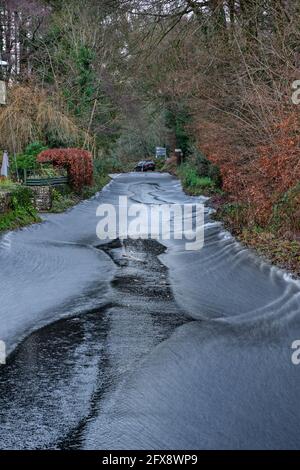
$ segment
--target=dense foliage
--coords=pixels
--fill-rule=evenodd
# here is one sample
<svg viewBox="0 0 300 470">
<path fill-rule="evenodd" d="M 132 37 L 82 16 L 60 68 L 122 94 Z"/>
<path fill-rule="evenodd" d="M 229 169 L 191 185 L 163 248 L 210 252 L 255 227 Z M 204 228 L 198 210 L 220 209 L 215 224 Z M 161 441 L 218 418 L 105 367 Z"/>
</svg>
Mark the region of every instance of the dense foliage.
<svg viewBox="0 0 300 470">
<path fill-rule="evenodd" d="M 33 142 L 28 145 L 22 153 L 16 155 L 16 158 L 11 158 L 11 170 L 15 176 L 23 170 L 34 170 L 37 166 L 37 155 L 48 148 L 40 142 Z"/>
<path fill-rule="evenodd" d="M 35 208 L 34 209 L 33 197 L 34 197 L 32 192 L 29 188 L 20 186 L 15 187 L 10 189 L 11 198 L 11 202 L 9 210 L 5 213 L 0 215 L 0 231 L 9 230 L 19 228 L 34 222 L 39 222 L 40 219 Z"/>
<path fill-rule="evenodd" d="M 55 166 L 62 167 L 67 169 L 71 184 L 76 191 L 81 191 L 84 186 L 91 185 L 93 180 L 93 165 L 91 152 L 75 148 L 67 148 L 65 149 L 51 149 L 43 151 L 39 154 L 37 159 L 39 163 L 47 163 L 51 162 Z"/>
</svg>

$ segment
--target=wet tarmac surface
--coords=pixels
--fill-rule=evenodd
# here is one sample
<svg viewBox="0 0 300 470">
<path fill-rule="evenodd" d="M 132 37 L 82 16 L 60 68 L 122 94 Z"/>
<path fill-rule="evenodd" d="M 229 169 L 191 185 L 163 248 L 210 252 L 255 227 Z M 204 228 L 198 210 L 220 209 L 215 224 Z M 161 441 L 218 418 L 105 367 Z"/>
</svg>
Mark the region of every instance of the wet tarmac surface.
<svg viewBox="0 0 300 470">
<path fill-rule="evenodd" d="M 80 448 L 82 436 L 87 423 L 98 416 L 102 401 L 156 345 L 168 338 L 175 329 L 186 321 L 176 305 L 168 281 L 167 270 L 157 258 L 165 249 L 157 242 L 149 240 L 127 240 L 122 243 L 112 243 L 99 248 L 109 255 L 118 268 L 112 284 L 111 300 L 105 307 L 79 316 L 59 321 L 43 328 L 32 334 L 24 341 L 11 356 L 1 375 L 0 388 L 1 418 L 1 434 L 2 448 Z"/>
<path fill-rule="evenodd" d="M 177 180 L 167 175 L 130 174 L 119 176 L 97 197 L 81 204 L 66 214 L 48 215 L 45 223 L 2 236 L 0 240 L 1 289 L 0 338 L 6 341 L 10 355 L 6 365 L 0 366 L 0 449 L 160 449 L 299 448 L 300 412 L 300 369 L 291 362 L 291 342 L 300 338 L 300 285 L 280 271 L 268 265 L 240 246 L 216 223 L 210 219 L 210 210 L 205 211 L 205 245 L 198 253 L 185 250 L 182 241 L 131 240 L 100 242 L 95 234 L 97 205 L 102 202 L 118 205 L 118 195 L 128 195 L 132 203 L 158 204 L 176 202 L 182 204 L 196 200 L 184 195 Z"/>
</svg>

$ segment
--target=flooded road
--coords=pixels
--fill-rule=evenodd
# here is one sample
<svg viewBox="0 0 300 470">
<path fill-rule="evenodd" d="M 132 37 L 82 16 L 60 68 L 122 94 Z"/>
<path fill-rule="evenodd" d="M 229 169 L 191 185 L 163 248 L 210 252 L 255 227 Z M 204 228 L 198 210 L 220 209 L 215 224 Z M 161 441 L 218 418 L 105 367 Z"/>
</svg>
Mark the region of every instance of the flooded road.
<svg viewBox="0 0 300 470">
<path fill-rule="evenodd" d="M 268 265 L 243 248 L 210 217 L 210 209 L 205 210 L 205 246 L 198 252 L 186 251 L 182 240 L 116 240 L 110 243 L 100 241 L 96 235 L 96 209 L 100 203 L 111 203 L 118 209 L 119 195 L 127 195 L 131 203 L 154 205 L 165 203 L 191 203 L 199 200 L 184 195 L 177 180 L 168 174 L 120 174 L 96 197 L 79 205 L 65 214 L 49 215 L 44 223 L 0 237 L 0 276 L 1 294 L 0 317 L 0 339 L 5 341 L 10 355 L 6 365 L 0 366 L 0 449 L 186 449 L 299 448 L 300 414 L 300 367 L 292 364 L 292 342 L 300 338 L 300 284 L 275 268 Z"/>
</svg>

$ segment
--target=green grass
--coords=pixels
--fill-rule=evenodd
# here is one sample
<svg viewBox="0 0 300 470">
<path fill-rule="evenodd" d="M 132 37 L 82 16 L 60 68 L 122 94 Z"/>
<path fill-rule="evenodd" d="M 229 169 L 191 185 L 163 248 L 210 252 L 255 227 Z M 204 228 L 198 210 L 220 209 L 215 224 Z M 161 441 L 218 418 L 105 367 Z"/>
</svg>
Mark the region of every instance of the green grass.
<svg viewBox="0 0 300 470">
<path fill-rule="evenodd" d="M 56 213 L 60 213 L 65 211 L 69 209 L 80 202 L 80 198 L 74 194 L 72 194 L 64 195 L 59 193 L 55 190 L 55 195 L 53 199 L 51 210 L 50 212 Z"/>
<path fill-rule="evenodd" d="M 16 189 L 18 185 L 8 178 L 4 179 L 1 179 L 0 182 L 0 191 L 3 191 L 8 192 L 12 191 Z"/>
<path fill-rule="evenodd" d="M 157 158 L 153 161 L 155 162 L 156 171 L 163 171 L 163 169 L 165 165 L 166 161 L 164 158 Z"/>
<path fill-rule="evenodd" d="M 6 212 L 4 214 L 0 214 L 0 232 L 3 231 L 16 229 L 33 223 L 41 221 L 35 208 L 32 201 L 33 194 L 31 189 L 25 187 L 20 185 L 15 185 L 13 190 L 11 192 L 10 209 Z M 9 184 L 5 187 L 9 186 Z"/>
<path fill-rule="evenodd" d="M 100 174 L 94 176 L 94 183 L 92 186 L 88 186 L 83 188 L 82 195 L 83 199 L 85 199 L 89 198 L 93 196 L 98 192 L 110 181 L 110 177 L 106 174 Z"/>
<path fill-rule="evenodd" d="M 40 222 L 41 220 L 35 211 L 31 212 L 24 208 L 20 208 L 8 211 L 7 213 L 0 215 L 0 232 L 20 228 L 33 223 Z"/>
<path fill-rule="evenodd" d="M 178 174 L 182 182 L 183 187 L 189 194 L 196 195 L 206 194 L 207 195 L 211 194 L 212 192 L 216 192 L 217 189 L 214 182 L 210 177 L 204 176 L 199 176 L 196 169 L 190 165 L 186 163 L 186 164 L 181 165 L 178 171 Z"/>
<path fill-rule="evenodd" d="M 94 178 L 94 183 L 92 186 L 88 186 L 84 187 L 81 193 L 77 194 L 69 190 L 63 193 L 62 193 L 56 189 L 53 190 L 53 200 L 52 205 L 51 212 L 56 213 L 60 213 L 65 211 L 77 204 L 84 199 L 88 199 L 95 195 L 98 192 L 108 183 L 110 179 L 108 175 L 96 175 Z"/>
</svg>

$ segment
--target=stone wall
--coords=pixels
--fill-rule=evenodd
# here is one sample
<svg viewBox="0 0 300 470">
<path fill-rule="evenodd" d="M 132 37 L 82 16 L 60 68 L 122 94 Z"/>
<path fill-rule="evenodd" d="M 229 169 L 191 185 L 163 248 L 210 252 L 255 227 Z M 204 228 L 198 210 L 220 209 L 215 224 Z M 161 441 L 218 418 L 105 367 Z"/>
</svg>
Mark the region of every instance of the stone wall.
<svg viewBox="0 0 300 470">
<path fill-rule="evenodd" d="M 47 186 L 35 186 L 30 188 L 34 194 L 34 198 L 33 202 L 35 206 L 38 211 L 47 211 L 51 209 L 52 205 L 52 188 Z M 11 193 L 9 192 L 0 191 L 0 215 L 6 212 L 10 209 L 11 197 Z"/>
<path fill-rule="evenodd" d="M 52 205 L 52 188 L 48 186 L 33 186 L 29 188 L 33 191 L 34 195 L 34 202 L 35 206 L 38 211 L 47 211 L 51 209 Z"/>
<path fill-rule="evenodd" d="M 0 191 L 0 214 L 7 212 L 9 209 L 10 204 L 11 200 L 11 194 L 8 192 Z"/>
</svg>

